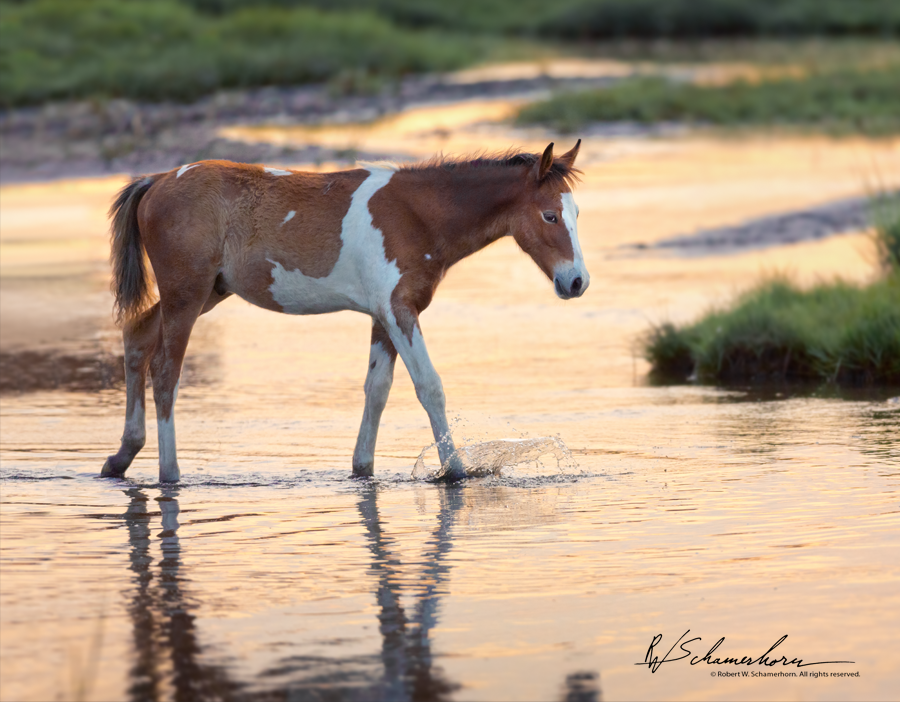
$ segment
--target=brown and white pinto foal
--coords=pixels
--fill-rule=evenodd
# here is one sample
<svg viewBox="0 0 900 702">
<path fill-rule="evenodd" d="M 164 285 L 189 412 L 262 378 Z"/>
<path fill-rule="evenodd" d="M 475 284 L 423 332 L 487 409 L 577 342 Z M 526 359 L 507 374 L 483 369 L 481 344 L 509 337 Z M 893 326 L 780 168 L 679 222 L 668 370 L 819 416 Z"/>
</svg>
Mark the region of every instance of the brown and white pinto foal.
<svg viewBox="0 0 900 702">
<path fill-rule="evenodd" d="M 118 315 L 124 326 L 127 402 L 125 430 L 119 451 L 106 460 L 101 476 L 122 476 L 145 443 L 145 387 L 147 370 L 151 372 L 159 435 L 160 482 L 178 481 L 173 409 L 186 348 L 195 320 L 233 293 L 260 307 L 290 314 L 316 314 L 350 309 L 370 315 L 373 323 L 363 418 L 353 457 L 353 473 L 358 476 L 372 476 L 376 435 L 392 382 L 395 359 L 398 352 L 409 371 L 419 399 L 429 416 L 442 464 L 449 465 L 448 478 L 453 481 L 466 475 L 450 436 L 441 381 L 428 356 L 418 321 L 448 267 L 509 233 L 553 282 L 558 296 L 565 299 L 581 296 L 589 282 L 576 232 L 577 209 L 571 190 L 577 174 L 573 166 L 581 141 L 570 151 L 554 159 L 551 143 L 542 155 L 512 152 L 499 157 L 464 160 L 439 159 L 413 166 L 374 165 L 327 174 L 298 172 L 218 161 L 202 161 L 162 174 L 137 178 L 121 191 L 112 208 L 114 287 Z M 155 274 L 160 300 L 150 307 L 150 284 L 144 261 L 145 251 Z"/>
</svg>

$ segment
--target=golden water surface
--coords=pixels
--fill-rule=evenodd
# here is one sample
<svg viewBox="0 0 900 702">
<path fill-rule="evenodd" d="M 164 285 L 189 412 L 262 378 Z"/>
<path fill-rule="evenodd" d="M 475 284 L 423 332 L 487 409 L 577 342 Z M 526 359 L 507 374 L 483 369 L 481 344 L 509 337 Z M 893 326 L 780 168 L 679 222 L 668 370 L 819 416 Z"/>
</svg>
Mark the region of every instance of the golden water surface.
<svg viewBox="0 0 900 702">
<path fill-rule="evenodd" d="M 652 322 L 689 320 L 775 270 L 807 282 L 838 275 L 863 283 L 874 275 L 873 255 L 865 232 L 729 256 L 678 257 L 628 253 L 619 247 L 861 194 L 873 183 L 900 177 L 900 143 L 807 138 L 586 141 L 582 154 L 580 237 L 593 282 L 583 298 L 562 303 L 530 259 L 505 239 L 450 271 L 421 325 L 443 383 L 459 443 L 558 434 L 574 455 L 562 468 L 526 466 L 450 488 L 410 479 L 415 456 L 432 441 L 427 419 L 400 364 L 382 425 L 373 482 L 350 481 L 350 459 L 362 410 L 370 322 L 353 313 L 301 318 L 275 315 L 233 299 L 197 322 L 176 411 L 183 481 L 173 488 L 157 484 L 155 431 L 123 481 L 97 479 L 104 457 L 116 449 L 123 422 L 124 392 L 89 383 L 90 369 L 66 371 L 0 397 L 2 480 L 0 520 L 0 696 L 3 700 L 382 699 L 522 700 L 591 699 L 892 699 L 897 689 L 896 633 L 900 624 L 898 505 L 900 389 L 765 388 L 649 385 L 635 340 Z M 0 191 L 0 334 L 7 373 L 25 373 L 33 359 L 117 357 L 121 343 L 110 319 L 105 211 L 123 177 L 3 187 Z M 786 633 L 778 653 L 810 661 L 854 661 L 800 670 L 859 673 L 859 677 L 715 677 L 736 667 L 669 661 L 653 672 L 640 664 L 654 635 L 662 634 L 662 655 L 686 630 L 701 657 L 722 636 L 718 656 L 759 656 Z M 541 149 L 540 135 L 507 132 L 451 112 L 434 134 L 427 114 L 412 113 L 381 129 L 417 157 L 474 143 L 493 148 L 517 142 Z M 361 147 L 358 127 L 321 130 L 323 143 Z"/>
</svg>

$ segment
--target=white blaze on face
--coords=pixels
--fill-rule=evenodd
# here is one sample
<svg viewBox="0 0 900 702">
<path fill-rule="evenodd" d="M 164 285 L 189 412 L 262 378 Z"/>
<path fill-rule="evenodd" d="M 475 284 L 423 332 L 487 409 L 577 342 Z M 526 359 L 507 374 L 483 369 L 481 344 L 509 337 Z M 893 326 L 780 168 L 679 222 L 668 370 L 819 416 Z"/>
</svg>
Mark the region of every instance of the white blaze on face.
<svg viewBox="0 0 900 702">
<path fill-rule="evenodd" d="M 273 282 L 269 289 L 274 300 L 289 314 L 314 314 L 348 309 L 368 313 L 389 321 L 393 321 L 390 298 L 401 276 L 395 261 L 387 261 L 382 232 L 374 226 L 369 206 L 370 198 L 389 182 L 395 171 L 390 167 L 368 166 L 370 174 L 359 186 L 352 196 L 349 208 L 342 222 L 341 247 L 338 260 L 330 273 L 322 278 L 309 277 L 298 270 L 288 270 L 280 263 L 271 259 Z"/>
<path fill-rule="evenodd" d="M 575 265 L 584 268 L 583 257 L 577 233 L 577 223 L 578 209 L 572 192 L 568 192 L 561 195 L 562 215 L 564 223 L 568 231 L 571 240 Z"/>
<path fill-rule="evenodd" d="M 577 233 L 577 223 L 578 209 L 571 191 L 561 195 L 561 202 L 562 218 L 569 235 L 573 252 L 573 259 L 570 263 L 565 261 L 558 263 L 554 270 L 554 277 L 568 290 L 573 280 L 578 277 L 582 278 L 581 293 L 586 289 L 590 281 L 590 277 L 586 269 Z"/>
<path fill-rule="evenodd" d="M 292 219 L 295 215 L 296 211 L 292 210 L 287 213 L 282 223 L 282 226 Z"/>
</svg>

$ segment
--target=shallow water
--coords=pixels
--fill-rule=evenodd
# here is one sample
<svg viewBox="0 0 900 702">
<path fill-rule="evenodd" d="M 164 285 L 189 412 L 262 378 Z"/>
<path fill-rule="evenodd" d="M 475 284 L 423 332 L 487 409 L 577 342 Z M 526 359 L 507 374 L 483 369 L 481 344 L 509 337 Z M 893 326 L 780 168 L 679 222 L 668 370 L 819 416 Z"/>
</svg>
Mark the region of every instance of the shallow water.
<svg viewBox="0 0 900 702">
<path fill-rule="evenodd" d="M 154 432 L 124 482 L 96 478 L 121 431 L 124 397 L 114 370 L 121 349 L 110 319 L 103 212 L 120 179 L 3 188 L 0 224 L 3 375 L 16 381 L 0 395 L 0 535 L 0 699 L 9 700 L 86 699 L 456 699 L 891 699 L 897 679 L 893 641 L 900 622 L 897 498 L 900 457 L 900 389 L 654 387 L 646 384 L 646 364 L 634 355 L 635 338 L 652 320 L 690 318 L 774 268 L 788 268 L 803 281 L 838 273 L 864 281 L 873 270 L 862 234 L 732 256 L 684 260 L 619 256 L 617 247 L 836 197 L 856 194 L 860 143 L 774 142 L 762 158 L 752 145 L 666 144 L 589 169 L 579 194 L 581 239 L 593 283 L 583 299 L 563 304 L 529 259 L 504 240 L 450 272 L 422 324 L 462 445 L 559 436 L 573 457 L 538 469 L 526 462 L 451 488 L 411 478 L 416 459 L 433 438 L 407 375 L 399 365 L 379 438 L 374 482 L 351 481 L 349 462 L 361 413 L 369 324 L 358 314 L 288 319 L 230 300 L 196 325 L 176 411 L 183 482 L 175 488 L 157 484 Z M 655 634 L 670 646 L 689 628 L 700 656 L 724 635 L 719 654 L 758 656 L 787 633 L 779 650 L 790 658 L 855 661 L 825 670 L 861 673 L 859 678 L 714 679 L 715 667 L 672 661 L 654 673 L 640 665 Z M 898 147 L 878 143 L 874 154 L 894 165 Z M 704 192 L 698 162 L 714 171 Z M 23 377 L 34 366 L 56 370 Z M 705 206 L 688 195 L 705 192 Z"/>
</svg>

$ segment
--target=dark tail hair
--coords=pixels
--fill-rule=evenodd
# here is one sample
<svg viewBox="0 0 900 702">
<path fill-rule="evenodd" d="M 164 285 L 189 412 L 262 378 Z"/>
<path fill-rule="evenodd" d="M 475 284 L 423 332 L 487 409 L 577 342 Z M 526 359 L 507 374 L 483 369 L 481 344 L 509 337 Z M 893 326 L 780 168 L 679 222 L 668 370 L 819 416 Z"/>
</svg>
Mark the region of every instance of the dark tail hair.
<svg viewBox="0 0 900 702">
<path fill-rule="evenodd" d="M 120 191 L 110 210 L 109 214 L 112 219 L 111 262 L 113 269 L 112 290 L 115 296 L 115 313 L 116 321 L 121 324 L 135 317 L 145 309 L 151 297 L 148 272 L 146 268 L 144 251 L 137 219 L 137 210 L 140 202 L 155 180 L 156 176 L 143 176 L 134 179 Z"/>
</svg>

